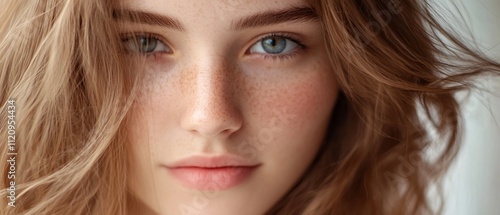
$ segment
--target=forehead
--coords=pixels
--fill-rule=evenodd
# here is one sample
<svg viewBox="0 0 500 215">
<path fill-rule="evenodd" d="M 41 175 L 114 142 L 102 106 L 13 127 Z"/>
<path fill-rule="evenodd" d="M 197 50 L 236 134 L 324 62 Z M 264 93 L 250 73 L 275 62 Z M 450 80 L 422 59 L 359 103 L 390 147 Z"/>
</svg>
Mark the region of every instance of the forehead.
<svg viewBox="0 0 500 215">
<path fill-rule="evenodd" d="M 177 20 L 188 28 L 193 27 L 205 27 L 209 26 L 215 28 L 218 26 L 225 26 L 226 27 L 239 19 L 261 13 L 272 11 L 277 11 L 290 8 L 299 7 L 304 7 L 308 6 L 307 0 L 123 0 L 124 7 L 129 10 L 133 10 L 144 11 L 171 17 Z"/>
</svg>

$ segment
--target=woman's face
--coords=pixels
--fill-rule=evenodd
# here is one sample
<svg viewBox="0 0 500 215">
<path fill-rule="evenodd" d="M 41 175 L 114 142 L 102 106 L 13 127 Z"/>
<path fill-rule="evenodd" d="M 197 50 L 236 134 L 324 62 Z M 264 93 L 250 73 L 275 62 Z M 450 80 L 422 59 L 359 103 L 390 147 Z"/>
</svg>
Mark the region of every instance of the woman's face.
<svg viewBox="0 0 500 215">
<path fill-rule="evenodd" d="M 124 44 L 131 53 L 128 57 L 143 56 L 147 59 L 145 69 L 139 72 L 144 78 L 140 94 L 132 111 L 132 119 L 128 126 L 130 130 L 130 162 L 131 166 L 128 186 L 140 205 L 134 208 L 144 214 L 148 211 L 152 214 L 202 214 L 227 215 L 262 214 L 269 209 L 295 185 L 314 159 L 323 141 L 336 100 L 338 88 L 326 54 L 320 22 L 304 0 L 271 1 L 265 0 L 223 0 L 211 1 L 189 0 L 127 0 L 125 5 L 128 12 L 118 13 L 117 19 L 126 23 L 121 32 Z M 126 18 L 130 12 L 139 16 L 138 21 L 133 22 Z"/>
</svg>

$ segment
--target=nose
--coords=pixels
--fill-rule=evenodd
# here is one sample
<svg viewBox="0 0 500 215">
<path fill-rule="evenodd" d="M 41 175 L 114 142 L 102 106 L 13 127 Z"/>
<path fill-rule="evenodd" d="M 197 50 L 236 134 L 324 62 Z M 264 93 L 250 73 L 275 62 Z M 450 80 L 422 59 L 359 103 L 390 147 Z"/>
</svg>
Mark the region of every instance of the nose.
<svg viewBox="0 0 500 215">
<path fill-rule="evenodd" d="M 184 95 L 189 101 L 181 120 L 181 127 L 190 132 L 207 137 L 222 136 L 228 136 L 240 129 L 242 125 L 242 116 L 238 108 L 235 93 L 235 84 L 230 70 L 224 67 L 222 63 L 217 64 L 209 63 L 204 66 L 200 66 L 193 70 L 186 70 L 192 72 L 190 80 L 186 84 L 190 85 Z"/>
</svg>

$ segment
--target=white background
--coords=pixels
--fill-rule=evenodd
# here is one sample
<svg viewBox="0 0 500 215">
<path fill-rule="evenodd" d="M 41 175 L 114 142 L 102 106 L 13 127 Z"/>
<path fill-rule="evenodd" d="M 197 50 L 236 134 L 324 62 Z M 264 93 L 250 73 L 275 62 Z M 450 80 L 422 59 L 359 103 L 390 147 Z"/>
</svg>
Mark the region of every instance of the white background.
<svg viewBox="0 0 500 215">
<path fill-rule="evenodd" d="M 445 215 L 500 215 L 500 79 L 487 78 L 480 81 L 485 88 L 493 93 L 475 91 L 469 99 L 464 102 L 463 111 L 465 118 L 465 129 L 464 142 L 456 160 L 445 177 L 443 183 L 444 187 L 446 204 L 444 212 Z M 500 60 L 500 0 L 433 0 L 438 3 L 445 6 L 449 9 L 456 10 L 451 2 L 457 3 L 462 14 L 478 45 L 484 50 L 488 50 L 487 54 Z M 460 24 L 460 19 L 455 21 Z"/>
</svg>

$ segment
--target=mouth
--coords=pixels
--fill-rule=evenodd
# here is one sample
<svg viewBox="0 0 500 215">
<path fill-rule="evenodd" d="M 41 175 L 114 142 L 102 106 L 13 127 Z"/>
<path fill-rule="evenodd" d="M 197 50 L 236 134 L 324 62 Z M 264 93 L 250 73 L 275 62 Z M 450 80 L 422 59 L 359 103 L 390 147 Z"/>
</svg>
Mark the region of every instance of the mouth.
<svg viewBox="0 0 500 215">
<path fill-rule="evenodd" d="M 180 181 L 182 185 L 190 189 L 205 190 L 226 190 L 234 187 L 246 181 L 260 165 L 260 164 L 229 156 L 212 157 L 200 156 L 195 156 L 180 161 L 169 166 L 164 166 L 172 176 Z"/>
</svg>

